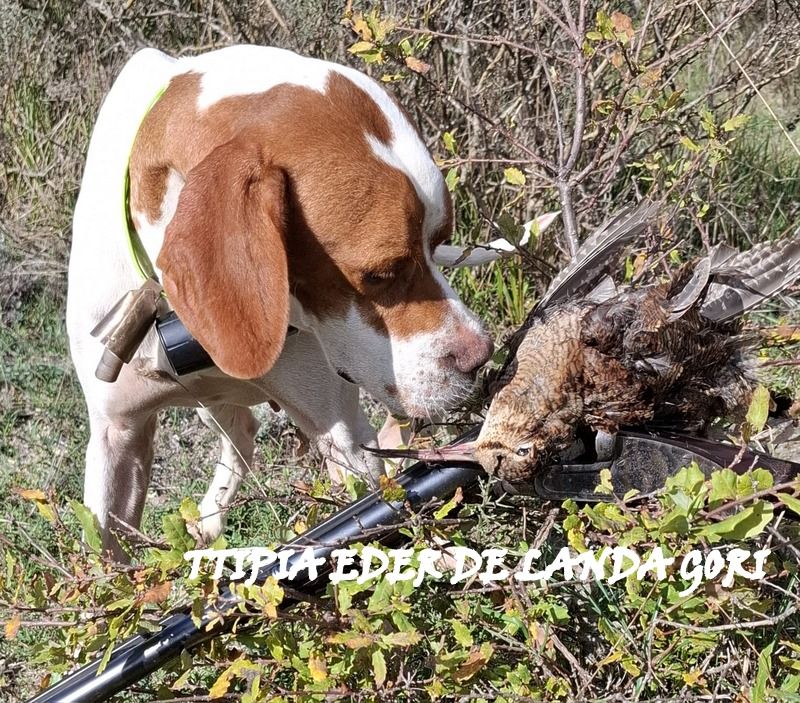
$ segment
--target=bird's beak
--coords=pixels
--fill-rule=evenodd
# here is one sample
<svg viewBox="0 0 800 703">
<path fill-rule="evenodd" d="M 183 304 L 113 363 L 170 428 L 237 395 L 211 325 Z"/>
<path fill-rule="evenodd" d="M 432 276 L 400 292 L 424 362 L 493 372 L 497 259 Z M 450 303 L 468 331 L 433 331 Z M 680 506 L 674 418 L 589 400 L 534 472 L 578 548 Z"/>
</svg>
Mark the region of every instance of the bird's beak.
<svg viewBox="0 0 800 703">
<path fill-rule="evenodd" d="M 380 449 L 364 446 L 363 449 L 379 456 L 387 458 L 411 458 L 419 461 L 435 463 L 463 461 L 475 462 L 475 442 L 471 441 L 453 445 L 448 445 L 440 448 L 416 450 L 410 449 Z"/>
</svg>

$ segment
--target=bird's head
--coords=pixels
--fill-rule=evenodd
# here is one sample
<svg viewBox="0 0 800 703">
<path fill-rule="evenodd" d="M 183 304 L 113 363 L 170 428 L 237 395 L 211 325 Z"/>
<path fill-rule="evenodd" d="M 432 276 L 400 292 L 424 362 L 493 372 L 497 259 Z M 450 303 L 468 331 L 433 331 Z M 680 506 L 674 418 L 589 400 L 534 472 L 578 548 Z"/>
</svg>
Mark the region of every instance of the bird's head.
<svg viewBox="0 0 800 703">
<path fill-rule="evenodd" d="M 488 474 L 510 483 L 527 482 L 555 453 L 568 446 L 573 436 L 572 428 L 559 414 L 551 411 L 552 403 L 549 397 L 532 397 L 530 389 L 522 393 L 506 385 L 495 395 L 477 439 L 473 441 L 463 441 L 436 449 L 420 450 L 368 450 L 386 457 L 408 457 L 428 462 L 467 461 L 477 461 Z"/>
<path fill-rule="evenodd" d="M 487 473 L 510 483 L 528 481 L 554 455 L 569 445 L 574 436 L 573 423 L 567 422 L 561 413 L 552 411 L 555 400 L 535 386 L 528 386 L 521 390 L 508 384 L 498 392 L 493 399 L 480 433 L 473 445 L 473 455 Z"/>
<path fill-rule="evenodd" d="M 535 472 L 539 463 L 531 441 L 524 441 L 508 444 L 504 441 L 487 440 L 475 446 L 475 458 L 490 475 L 512 483 L 529 480 Z"/>
<path fill-rule="evenodd" d="M 495 402 L 489 412 L 473 449 L 474 457 L 482 466 L 487 473 L 510 483 L 529 480 L 540 465 L 547 449 L 540 434 L 541 422 L 531 419 L 530 413 L 517 411 L 507 403 L 499 403 Z"/>
</svg>

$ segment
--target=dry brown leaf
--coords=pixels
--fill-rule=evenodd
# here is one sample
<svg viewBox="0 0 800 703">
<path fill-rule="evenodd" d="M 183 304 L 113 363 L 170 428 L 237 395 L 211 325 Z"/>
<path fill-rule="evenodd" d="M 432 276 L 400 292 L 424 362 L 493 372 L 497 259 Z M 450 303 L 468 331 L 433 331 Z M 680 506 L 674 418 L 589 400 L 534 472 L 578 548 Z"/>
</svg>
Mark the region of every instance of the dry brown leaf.
<svg viewBox="0 0 800 703">
<path fill-rule="evenodd" d="M 45 502 L 47 499 L 43 491 L 39 489 L 28 489 L 16 488 L 12 491 L 26 500 L 30 500 L 40 502 Z"/>
<path fill-rule="evenodd" d="M 419 59 L 410 55 L 405 58 L 405 63 L 408 68 L 414 72 L 422 74 L 426 74 L 430 69 L 430 65 Z"/>
<path fill-rule="evenodd" d="M 142 595 L 141 600 L 142 603 L 151 603 L 155 604 L 164 602 L 167 598 L 171 589 L 171 582 L 167 581 L 151 588 Z"/>
<path fill-rule="evenodd" d="M 12 618 L 5 623 L 4 628 L 4 635 L 7 640 L 12 640 L 16 637 L 20 627 L 21 621 L 19 614 L 15 614 Z"/>
<path fill-rule="evenodd" d="M 611 21 L 616 32 L 623 35 L 627 41 L 633 38 L 635 32 L 631 18 L 623 13 L 618 11 L 614 11 L 611 16 Z"/>
<path fill-rule="evenodd" d="M 482 669 L 490 659 L 494 649 L 487 642 L 479 648 L 475 647 L 472 648 L 468 657 L 452 675 L 455 680 L 460 682 L 469 679 Z"/>
</svg>

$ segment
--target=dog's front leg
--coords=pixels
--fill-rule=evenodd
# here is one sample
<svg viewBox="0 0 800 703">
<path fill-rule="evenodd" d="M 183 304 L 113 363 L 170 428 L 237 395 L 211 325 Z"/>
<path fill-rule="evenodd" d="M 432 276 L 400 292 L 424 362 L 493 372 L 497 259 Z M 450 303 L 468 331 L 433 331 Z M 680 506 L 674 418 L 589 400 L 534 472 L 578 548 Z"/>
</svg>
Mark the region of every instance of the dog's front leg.
<svg viewBox="0 0 800 703">
<path fill-rule="evenodd" d="M 86 466 L 84 492 L 84 502 L 97 517 L 101 529 L 103 550 L 110 552 L 115 560 L 128 563 L 129 559 L 111 530 L 114 526 L 114 517 L 135 528 L 139 526 L 149 483 L 153 456 L 153 444 L 156 422 L 156 413 L 131 414 L 122 416 L 105 414 L 90 408 L 90 422 L 91 434 L 86 453 Z"/>
<path fill-rule="evenodd" d="M 324 456 L 328 473 L 333 483 L 342 485 L 350 473 L 373 485 L 384 473 L 383 460 L 361 447 L 378 447 L 377 435 L 360 405 L 358 388 L 349 384 L 344 390 L 341 407 L 342 417 L 330 430 L 318 436 L 318 447 Z"/>
<path fill-rule="evenodd" d="M 231 405 L 220 405 L 197 409 L 202 422 L 220 436 L 220 460 L 216 467 L 213 480 L 199 506 L 201 517 L 199 528 L 202 540 L 205 544 L 210 544 L 221 534 L 224 528 L 227 511 L 236 495 L 242 481 L 250 471 L 254 449 L 254 442 L 258 427 L 258 422 L 249 408 Z"/>
</svg>

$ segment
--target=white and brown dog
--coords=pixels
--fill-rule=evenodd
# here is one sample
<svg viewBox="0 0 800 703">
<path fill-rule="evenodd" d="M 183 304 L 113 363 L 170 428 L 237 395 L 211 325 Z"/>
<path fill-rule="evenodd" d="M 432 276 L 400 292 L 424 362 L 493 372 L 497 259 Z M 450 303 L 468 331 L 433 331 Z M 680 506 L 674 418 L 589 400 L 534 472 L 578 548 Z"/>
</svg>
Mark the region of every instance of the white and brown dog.
<svg viewBox="0 0 800 703">
<path fill-rule="evenodd" d="M 251 462 L 257 425 L 249 406 L 269 400 L 285 409 L 307 435 L 319 438 L 323 448 L 344 465 L 376 477 L 383 463 L 359 447 L 376 445 L 376 436 L 359 404 L 359 386 L 400 415 L 425 416 L 458 403 L 471 389 L 475 372 L 491 355 L 491 340 L 433 264 L 432 250 L 452 234 L 452 205 L 444 180 L 406 114 L 376 82 L 352 69 L 273 48 L 238 46 L 177 60 L 155 50 L 141 50 L 125 66 L 102 105 L 92 137 L 74 219 L 67 313 L 71 352 L 88 406 L 91 435 L 86 455 L 85 501 L 101 522 L 106 547 L 123 557 L 109 529 L 111 514 L 138 526 L 149 483 L 157 411 L 167 406 L 196 406 L 205 423 L 221 434 L 221 459 L 201 507 L 203 536 L 209 541 L 221 532 L 224 514 Z M 100 382 L 94 374 L 103 346 L 89 333 L 125 291 L 142 284 L 130 252 L 126 219 L 131 218 L 172 307 L 215 362 L 217 368 L 172 380 L 165 373 L 153 330 L 115 383 Z M 129 213 L 122 205 L 127 172 L 130 179 Z M 290 324 L 300 332 L 286 336 Z"/>
</svg>

